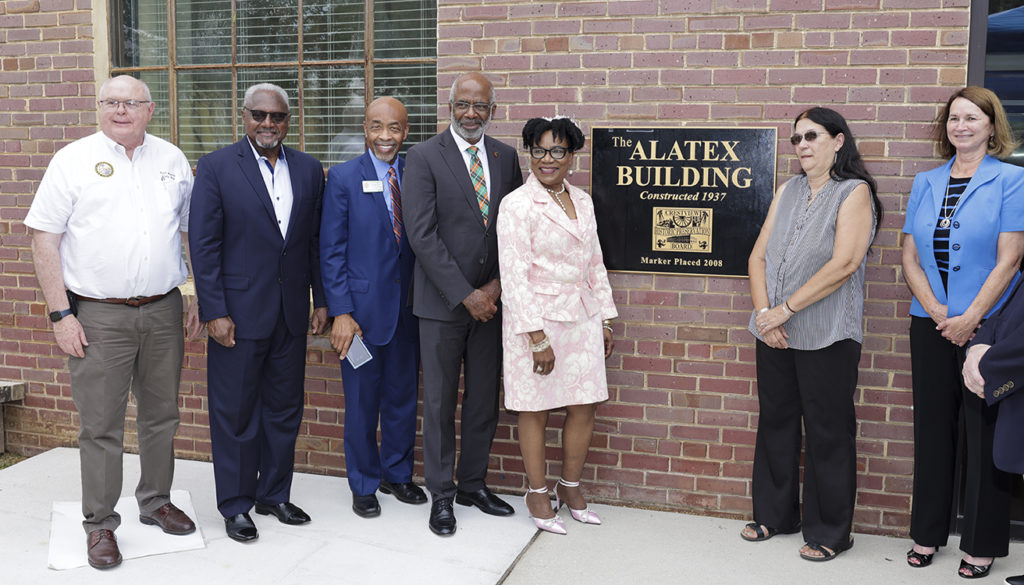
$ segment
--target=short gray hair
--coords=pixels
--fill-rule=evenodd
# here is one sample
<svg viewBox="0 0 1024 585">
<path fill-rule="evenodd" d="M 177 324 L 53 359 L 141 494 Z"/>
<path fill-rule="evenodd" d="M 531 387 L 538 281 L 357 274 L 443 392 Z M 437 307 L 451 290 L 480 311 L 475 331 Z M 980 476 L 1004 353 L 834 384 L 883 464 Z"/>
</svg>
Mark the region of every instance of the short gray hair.
<svg viewBox="0 0 1024 585">
<path fill-rule="evenodd" d="M 105 90 L 111 82 L 123 78 L 129 78 L 142 85 L 146 100 L 151 102 L 153 101 L 151 92 L 147 84 L 142 80 L 129 75 L 119 75 L 107 79 L 101 85 L 97 96 L 103 96 Z"/>
<path fill-rule="evenodd" d="M 248 107 L 252 104 L 252 100 L 255 93 L 262 91 L 269 91 L 277 94 L 283 101 L 287 110 L 290 111 L 289 97 L 286 91 L 278 85 L 270 83 L 259 83 L 248 88 L 244 94 L 243 105 L 244 107 Z"/>
<path fill-rule="evenodd" d="M 475 74 L 483 75 L 474 71 L 470 73 L 464 73 L 459 75 L 453 82 L 450 88 L 449 97 L 449 103 L 453 102 L 455 89 L 460 80 L 467 75 Z M 496 99 L 494 84 L 488 80 L 490 87 L 489 101 L 492 105 L 495 103 Z"/>
</svg>

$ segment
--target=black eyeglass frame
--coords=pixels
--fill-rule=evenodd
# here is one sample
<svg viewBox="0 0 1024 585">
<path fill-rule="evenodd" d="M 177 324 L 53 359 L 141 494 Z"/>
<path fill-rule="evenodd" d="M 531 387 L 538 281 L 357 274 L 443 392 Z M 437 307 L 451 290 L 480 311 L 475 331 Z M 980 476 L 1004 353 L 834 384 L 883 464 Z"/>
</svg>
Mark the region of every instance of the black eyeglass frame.
<svg viewBox="0 0 1024 585">
<path fill-rule="evenodd" d="M 540 160 L 544 158 L 545 156 L 550 155 L 553 160 L 562 160 L 571 152 L 568 148 L 560 146 L 556 146 L 550 149 L 546 149 L 538 146 L 528 147 L 528 152 L 532 159 Z M 560 152 L 561 153 L 556 155 L 556 152 Z"/>
</svg>

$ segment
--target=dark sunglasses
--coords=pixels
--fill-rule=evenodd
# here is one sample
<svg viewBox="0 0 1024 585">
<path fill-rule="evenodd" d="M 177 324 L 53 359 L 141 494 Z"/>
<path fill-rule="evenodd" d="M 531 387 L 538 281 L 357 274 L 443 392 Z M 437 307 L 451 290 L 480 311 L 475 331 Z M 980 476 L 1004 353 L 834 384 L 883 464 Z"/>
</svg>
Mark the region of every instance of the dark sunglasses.
<svg viewBox="0 0 1024 585">
<path fill-rule="evenodd" d="M 799 144 L 802 140 L 806 140 L 808 143 L 812 143 L 818 138 L 819 134 L 815 131 L 811 130 L 802 135 L 798 133 L 791 135 L 790 140 L 791 144 L 795 146 Z"/>
<path fill-rule="evenodd" d="M 291 113 L 285 112 L 268 112 L 260 110 L 254 110 L 247 107 L 243 107 L 243 110 L 248 111 L 253 120 L 258 123 L 262 123 L 266 118 L 269 115 L 273 123 L 279 124 L 285 121 Z"/>
</svg>

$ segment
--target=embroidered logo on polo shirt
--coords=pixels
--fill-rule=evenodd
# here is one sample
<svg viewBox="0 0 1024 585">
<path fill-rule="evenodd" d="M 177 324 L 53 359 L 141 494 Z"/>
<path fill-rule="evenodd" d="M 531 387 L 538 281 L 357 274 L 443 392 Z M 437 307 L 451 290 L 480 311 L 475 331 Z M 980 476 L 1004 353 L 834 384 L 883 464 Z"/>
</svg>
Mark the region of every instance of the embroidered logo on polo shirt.
<svg viewBox="0 0 1024 585">
<path fill-rule="evenodd" d="M 160 178 L 163 183 L 167 183 L 175 181 L 176 177 L 174 172 L 168 171 L 160 171 Z"/>
<path fill-rule="evenodd" d="M 106 162 L 98 162 L 94 168 L 96 173 L 100 176 L 105 178 L 111 176 L 114 172 L 114 168 L 110 163 Z"/>
</svg>

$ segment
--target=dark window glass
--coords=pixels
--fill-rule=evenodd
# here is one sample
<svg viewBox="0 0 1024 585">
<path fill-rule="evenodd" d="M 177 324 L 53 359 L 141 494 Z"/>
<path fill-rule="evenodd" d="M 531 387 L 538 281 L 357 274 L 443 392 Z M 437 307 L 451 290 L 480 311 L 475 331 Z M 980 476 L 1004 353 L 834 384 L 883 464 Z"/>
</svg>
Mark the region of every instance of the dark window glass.
<svg viewBox="0 0 1024 585">
<path fill-rule="evenodd" d="M 984 85 L 996 93 L 1003 105 L 1018 139 L 1024 138 L 1024 0 L 989 0 L 988 31 L 987 35 Z M 1024 147 L 1019 147 L 1007 161 L 1024 167 Z"/>
</svg>

